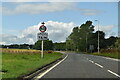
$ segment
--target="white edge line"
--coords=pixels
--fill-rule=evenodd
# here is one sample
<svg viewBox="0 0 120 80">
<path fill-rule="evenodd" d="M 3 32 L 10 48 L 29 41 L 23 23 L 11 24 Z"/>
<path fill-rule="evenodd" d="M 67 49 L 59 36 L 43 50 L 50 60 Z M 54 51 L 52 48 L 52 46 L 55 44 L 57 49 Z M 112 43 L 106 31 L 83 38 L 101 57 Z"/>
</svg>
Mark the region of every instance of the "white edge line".
<svg viewBox="0 0 120 80">
<path fill-rule="evenodd" d="M 41 74 L 40 75 L 40 76 L 35 77 L 40 79 L 42 77 L 54 68 L 62 62 L 68 57 L 68 53 L 67 56 L 56 64 Z"/>
<path fill-rule="evenodd" d="M 103 57 L 103 58 L 115 61 L 120 61 L 120 59 L 116 59 L 107 57 Z"/>
<path fill-rule="evenodd" d="M 97 63 L 95 63 L 96 65 L 102 68 L 103 68 L 103 66 Z"/>
<path fill-rule="evenodd" d="M 110 70 L 106 70 L 109 72 L 113 74 L 118 77 L 120 77 L 120 75 L 117 74 Z"/>
</svg>

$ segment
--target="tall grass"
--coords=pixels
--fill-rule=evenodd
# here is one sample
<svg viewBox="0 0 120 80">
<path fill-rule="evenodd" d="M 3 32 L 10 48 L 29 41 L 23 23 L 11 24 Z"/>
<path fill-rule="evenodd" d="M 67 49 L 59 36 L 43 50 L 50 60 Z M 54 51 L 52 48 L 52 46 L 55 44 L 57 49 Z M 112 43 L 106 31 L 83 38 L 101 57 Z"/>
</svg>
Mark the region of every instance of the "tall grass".
<svg viewBox="0 0 120 80">
<path fill-rule="evenodd" d="M 24 53 L 31 54 L 36 53 L 40 53 L 42 51 L 38 50 L 26 49 L 9 49 L 1 48 L 0 51 L 6 53 L 18 53 L 19 54 Z"/>
</svg>

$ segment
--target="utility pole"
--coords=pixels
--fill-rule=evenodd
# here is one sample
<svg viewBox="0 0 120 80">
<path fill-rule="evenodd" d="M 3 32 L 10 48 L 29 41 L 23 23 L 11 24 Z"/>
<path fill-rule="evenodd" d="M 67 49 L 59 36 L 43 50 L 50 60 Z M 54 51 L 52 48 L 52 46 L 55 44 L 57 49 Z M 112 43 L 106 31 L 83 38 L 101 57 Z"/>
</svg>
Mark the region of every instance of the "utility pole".
<svg viewBox="0 0 120 80">
<path fill-rule="evenodd" d="M 87 32 L 86 34 L 86 53 L 87 51 Z"/>
<path fill-rule="evenodd" d="M 98 20 L 94 20 L 98 22 L 98 55 L 99 53 L 99 21 Z"/>
</svg>

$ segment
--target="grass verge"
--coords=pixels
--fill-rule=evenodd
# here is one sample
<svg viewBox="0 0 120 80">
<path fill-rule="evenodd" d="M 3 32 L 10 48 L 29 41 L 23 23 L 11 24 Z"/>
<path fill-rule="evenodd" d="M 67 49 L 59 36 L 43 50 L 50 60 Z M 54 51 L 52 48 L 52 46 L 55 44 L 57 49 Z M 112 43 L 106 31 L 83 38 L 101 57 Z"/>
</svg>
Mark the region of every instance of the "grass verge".
<svg viewBox="0 0 120 80">
<path fill-rule="evenodd" d="M 110 57 L 111 58 L 120 59 L 120 53 L 98 53 L 100 54 L 96 53 L 86 53 L 89 54 L 100 56 Z"/>
<path fill-rule="evenodd" d="M 2 56 L 2 71 L 4 71 L 6 72 L 2 73 L 2 78 L 16 78 L 22 75 L 28 74 L 29 73 L 44 65 L 48 64 L 60 58 L 61 56 L 62 58 L 62 54 L 57 52 L 56 52 L 49 54 L 45 54 L 43 59 L 40 58 L 40 54 L 17 54 L 3 53 Z"/>
</svg>

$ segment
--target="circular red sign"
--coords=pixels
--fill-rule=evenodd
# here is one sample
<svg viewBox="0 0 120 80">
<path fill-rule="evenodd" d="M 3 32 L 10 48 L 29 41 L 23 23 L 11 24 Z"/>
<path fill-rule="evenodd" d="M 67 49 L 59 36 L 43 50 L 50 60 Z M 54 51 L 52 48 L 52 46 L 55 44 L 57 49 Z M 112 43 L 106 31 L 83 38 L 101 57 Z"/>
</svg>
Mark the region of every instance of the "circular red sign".
<svg viewBox="0 0 120 80">
<path fill-rule="evenodd" d="M 47 28 L 45 27 L 47 26 L 41 25 L 39 28 L 39 29 L 41 32 L 45 32 Z"/>
</svg>

